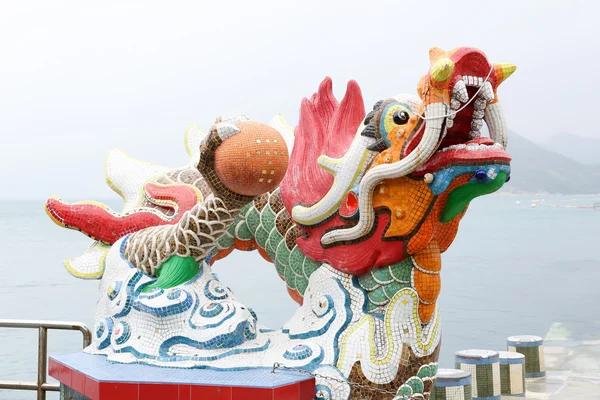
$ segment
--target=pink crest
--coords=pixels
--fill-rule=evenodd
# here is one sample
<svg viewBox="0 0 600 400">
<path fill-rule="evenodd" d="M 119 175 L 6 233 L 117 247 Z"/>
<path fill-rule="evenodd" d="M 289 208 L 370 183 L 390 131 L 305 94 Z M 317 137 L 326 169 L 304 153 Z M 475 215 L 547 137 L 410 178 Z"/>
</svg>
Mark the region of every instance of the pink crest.
<svg viewBox="0 0 600 400">
<path fill-rule="evenodd" d="M 355 135 L 357 128 L 365 117 L 364 104 L 360 89 L 356 81 L 349 81 L 344 99 L 339 104 L 332 93 L 332 79 L 328 77 L 321 83 L 317 92 L 310 99 L 304 98 L 301 104 L 299 123 L 295 130 L 295 140 L 286 175 L 280 186 L 283 200 L 287 210 L 291 212 L 292 207 L 299 203 L 312 205 L 321 199 L 326 194 L 333 184 L 333 176 L 318 166 L 317 162 L 318 156 L 325 155 L 332 157 L 341 157 L 349 147 Z"/>
<path fill-rule="evenodd" d="M 321 84 L 318 92 L 309 99 L 304 98 L 301 105 L 299 125 L 295 131 L 295 141 L 286 175 L 280 186 L 283 200 L 288 213 L 297 204 L 313 205 L 326 195 L 333 183 L 333 176 L 319 167 L 317 163 L 318 157 L 323 154 L 333 158 L 339 158 L 346 152 L 355 136 L 357 129 L 364 119 L 365 115 L 363 99 L 358 85 L 354 80 L 348 83 L 347 90 L 342 102 L 338 104 L 332 92 L 332 83 L 330 78 L 326 78 Z M 381 241 L 389 222 L 389 214 L 383 213 L 378 216 L 374 233 L 368 239 L 351 244 L 344 244 L 324 249 L 319 240 L 327 230 L 345 226 L 346 222 L 337 214 L 318 226 L 300 226 L 309 234 L 297 240 L 298 245 L 304 254 L 315 261 L 328 263 L 338 270 L 355 275 L 362 275 L 372 268 L 391 264 L 405 258 L 405 249 L 402 242 L 394 241 Z"/>
</svg>

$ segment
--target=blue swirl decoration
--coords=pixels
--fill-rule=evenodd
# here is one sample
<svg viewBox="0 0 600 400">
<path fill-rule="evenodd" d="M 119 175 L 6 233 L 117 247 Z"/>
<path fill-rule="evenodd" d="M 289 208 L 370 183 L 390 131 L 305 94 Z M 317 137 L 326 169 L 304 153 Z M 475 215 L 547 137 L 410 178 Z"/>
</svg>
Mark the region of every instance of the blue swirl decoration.
<svg viewBox="0 0 600 400">
<path fill-rule="evenodd" d="M 291 349 L 285 351 L 283 357 L 288 360 L 303 360 L 309 358 L 313 353 L 312 349 L 308 346 L 302 344 L 298 344 Z"/>
<path fill-rule="evenodd" d="M 314 307 L 312 309 L 315 315 L 320 318 L 324 318 L 327 314 L 331 314 L 329 318 L 322 327 L 314 330 L 310 330 L 300 333 L 290 333 L 289 329 L 282 329 L 282 333 L 288 334 L 289 339 L 300 339 L 302 340 L 314 337 L 320 336 L 329 330 L 330 326 L 336 318 L 337 314 L 333 300 L 330 295 L 324 295 L 319 300 L 318 304 Z"/>
<path fill-rule="evenodd" d="M 115 299 L 119 293 L 123 284 L 123 282 L 121 281 L 117 281 L 110 285 L 107 291 L 107 295 L 108 297 L 111 301 Z"/>
<path fill-rule="evenodd" d="M 244 329 L 244 335 L 247 340 L 251 340 L 255 339 L 257 335 L 255 323 L 254 321 L 247 321 L 246 327 Z"/>
<path fill-rule="evenodd" d="M 142 279 L 143 273 L 138 269 L 128 280 L 125 288 L 126 294 L 126 298 L 123 305 L 116 304 L 121 307 L 120 311 L 113 316 L 117 318 L 127 316 L 131 309 L 133 302 L 134 297 L 140 292 L 144 284 L 140 285 L 136 290 L 135 288 L 136 284 Z M 123 299 L 120 300 L 122 303 Z"/>
<path fill-rule="evenodd" d="M 192 318 L 189 319 L 188 323 L 191 328 L 202 330 L 215 328 L 221 326 L 223 323 L 236 315 L 236 307 L 229 302 L 211 303 L 203 305 L 201 310 L 198 313 L 200 317 L 208 319 L 211 322 L 200 320 L 197 326 L 194 321 L 194 317 L 199 304 L 198 298 L 196 298 L 196 303 L 192 312 Z"/>
<path fill-rule="evenodd" d="M 316 390 L 316 395 L 315 400 L 329 400 L 333 397 L 332 396 L 330 388 L 326 386 L 321 384 L 317 384 L 315 388 Z"/>
<path fill-rule="evenodd" d="M 228 293 L 224 286 L 217 280 L 212 280 L 207 282 L 204 289 L 204 293 L 207 298 L 214 301 L 223 300 L 228 298 Z"/>
<path fill-rule="evenodd" d="M 213 302 L 213 303 L 206 304 L 200 308 L 199 313 L 202 317 L 208 318 L 212 318 L 222 313 L 224 308 L 222 304 Z"/>
<path fill-rule="evenodd" d="M 249 321 L 242 321 L 230 332 L 217 335 L 206 341 L 198 341 L 182 336 L 174 336 L 164 341 L 159 348 L 159 355 L 162 357 L 170 357 L 169 350 L 176 345 L 184 345 L 201 350 L 207 350 L 233 348 L 242 344 L 246 341 L 244 331 Z"/>
<path fill-rule="evenodd" d="M 257 320 L 258 322 L 258 317 L 254 310 L 252 308 L 248 308 L 248 310 L 256 322 Z"/>
<path fill-rule="evenodd" d="M 141 293 L 138 295 L 138 299 L 152 299 L 157 297 L 163 294 L 164 290 L 160 288 L 153 288 L 151 291 L 147 292 Z"/>
<path fill-rule="evenodd" d="M 115 328 L 114 329 L 113 337 L 114 337 L 115 342 L 117 345 L 121 345 L 128 341 L 131 335 L 131 329 L 128 323 L 124 321 L 117 323 Z"/>
<path fill-rule="evenodd" d="M 144 312 L 159 317 L 164 317 L 182 313 L 191 308 L 193 304 L 193 297 L 185 290 L 177 289 L 167 293 L 166 297 L 169 301 L 174 303 L 166 305 L 165 303 L 156 301 L 157 305 L 156 306 L 145 303 L 147 300 L 139 298 L 133 303 L 133 308 L 139 311 Z"/>
<path fill-rule="evenodd" d="M 175 300 L 179 298 L 181 294 L 181 289 L 176 289 L 169 291 L 167 294 L 167 298 L 170 300 Z"/>
<path fill-rule="evenodd" d="M 106 318 L 97 322 L 95 326 L 95 330 L 96 342 L 98 343 L 97 348 L 101 350 L 109 346 L 110 344 L 113 327 L 113 320 L 110 318 Z"/>
</svg>

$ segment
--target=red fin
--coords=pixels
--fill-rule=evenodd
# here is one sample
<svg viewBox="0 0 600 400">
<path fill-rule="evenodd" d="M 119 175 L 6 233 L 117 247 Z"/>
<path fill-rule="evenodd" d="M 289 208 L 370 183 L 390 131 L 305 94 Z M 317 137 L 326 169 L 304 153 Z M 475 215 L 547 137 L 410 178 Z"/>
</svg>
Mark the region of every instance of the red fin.
<svg viewBox="0 0 600 400">
<path fill-rule="evenodd" d="M 125 235 L 153 226 L 177 223 L 186 211 L 192 208 L 199 200 L 199 190 L 189 185 L 161 185 L 153 183 L 148 183 L 145 188 L 148 195 L 156 205 L 177 210 L 175 218 L 167 218 L 157 209 L 151 212 L 149 208 L 139 208 L 123 214 L 117 213 L 101 203 L 87 202 L 70 204 L 56 198 L 48 199 L 45 206 L 48 215 L 58 224 L 65 227 L 79 230 L 88 236 L 92 238 L 108 244 L 112 244 Z"/>
</svg>

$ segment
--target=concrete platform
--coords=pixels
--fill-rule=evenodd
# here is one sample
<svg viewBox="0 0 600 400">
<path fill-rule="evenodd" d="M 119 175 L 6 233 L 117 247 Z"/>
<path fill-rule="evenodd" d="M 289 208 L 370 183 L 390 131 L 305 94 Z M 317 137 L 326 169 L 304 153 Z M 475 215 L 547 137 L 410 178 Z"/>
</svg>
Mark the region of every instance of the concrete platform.
<svg viewBox="0 0 600 400">
<path fill-rule="evenodd" d="M 527 391 L 526 399 L 572 400 L 593 400 L 600 399 L 600 339 L 590 339 L 588 334 L 572 334 L 567 326 L 555 322 L 546 336 L 544 343 L 545 364 L 548 376 L 544 379 L 527 381 L 526 386 Z"/>
</svg>

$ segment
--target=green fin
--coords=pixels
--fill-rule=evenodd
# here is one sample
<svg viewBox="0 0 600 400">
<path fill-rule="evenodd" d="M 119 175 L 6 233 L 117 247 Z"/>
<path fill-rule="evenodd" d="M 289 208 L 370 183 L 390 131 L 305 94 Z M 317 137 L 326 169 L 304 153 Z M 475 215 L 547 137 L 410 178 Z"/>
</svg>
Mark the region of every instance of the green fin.
<svg viewBox="0 0 600 400">
<path fill-rule="evenodd" d="M 441 223 L 446 223 L 452 220 L 460 214 L 468 205 L 470 201 L 477 197 L 495 192 L 505 183 L 507 177 L 507 173 L 501 170 L 497 175 L 493 181 L 489 183 L 468 183 L 455 188 L 448 196 L 445 207 L 440 217 Z"/>
<path fill-rule="evenodd" d="M 141 292 L 147 292 L 155 288 L 168 289 L 179 285 L 190 280 L 198 274 L 199 270 L 199 265 L 193 257 L 185 257 L 185 258 L 175 255 L 173 255 L 163 263 L 157 271 L 157 279 L 151 284 L 145 287 Z"/>
</svg>

